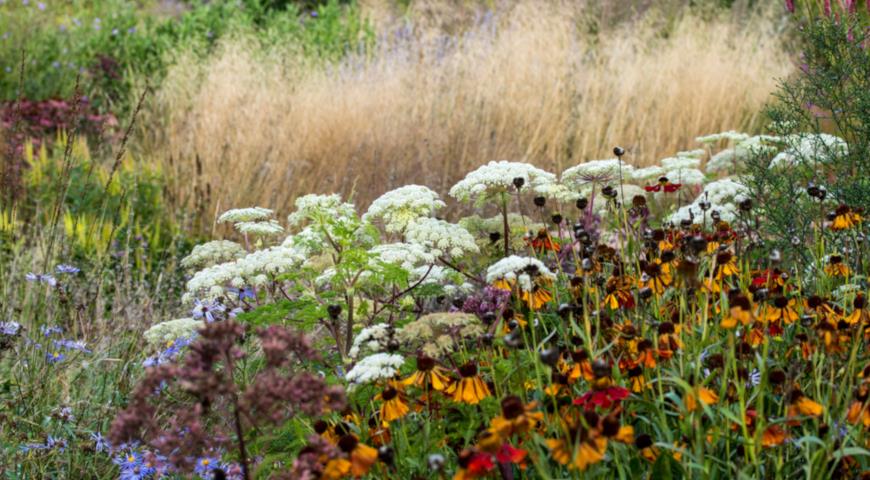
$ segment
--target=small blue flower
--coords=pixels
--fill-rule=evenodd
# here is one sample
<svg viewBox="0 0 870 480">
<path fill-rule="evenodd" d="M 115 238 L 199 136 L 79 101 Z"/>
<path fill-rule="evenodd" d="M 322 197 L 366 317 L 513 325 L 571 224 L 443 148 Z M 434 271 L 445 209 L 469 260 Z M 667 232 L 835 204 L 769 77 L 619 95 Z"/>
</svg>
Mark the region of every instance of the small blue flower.
<svg viewBox="0 0 870 480">
<path fill-rule="evenodd" d="M 119 466 L 123 469 L 130 469 L 142 466 L 142 456 L 140 453 L 133 451 L 129 451 L 118 456 L 113 459 L 113 463 Z"/>
<path fill-rule="evenodd" d="M 46 353 L 46 358 L 49 363 L 55 364 L 61 362 L 65 359 L 65 355 L 57 351 L 54 352 Z"/>
<path fill-rule="evenodd" d="M 61 274 L 76 274 L 80 272 L 80 269 L 72 265 L 66 264 L 60 264 L 56 266 L 56 271 Z"/>
<path fill-rule="evenodd" d="M 40 328 L 40 332 L 46 337 L 48 337 L 54 334 L 58 334 L 63 332 L 63 328 L 56 326 L 41 326 Z"/>
<path fill-rule="evenodd" d="M 225 313 L 226 307 L 219 303 L 205 303 L 200 300 L 196 300 L 195 305 L 191 313 L 193 317 L 199 319 L 203 318 L 208 322 L 214 322 L 216 318 L 215 314 Z"/>
<path fill-rule="evenodd" d="M 75 341 L 71 340 L 62 339 L 60 340 L 56 340 L 52 342 L 55 347 L 63 348 L 67 350 L 72 350 L 81 352 L 86 353 L 92 353 L 86 346 L 85 342 L 80 340 Z"/>
<path fill-rule="evenodd" d="M 101 433 L 97 432 L 93 432 L 90 436 L 94 443 L 94 447 L 96 451 L 100 453 L 107 452 L 112 449 L 110 444 Z"/>
<path fill-rule="evenodd" d="M 214 457 L 202 457 L 197 460 L 194 472 L 202 476 L 207 474 L 220 466 L 219 459 Z"/>
<path fill-rule="evenodd" d="M 38 282 L 45 283 L 53 287 L 57 285 L 57 281 L 52 275 L 44 274 L 38 274 L 30 272 L 25 275 L 25 279 L 30 282 Z"/>
<path fill-rule="evenodd" d="M 4 335 L 11 336 L 17 335 L 20 330 L 21 326 L 19 323 L 12 321 L 8 322 L 0 322 L 0 334 Z"/>
</svg>

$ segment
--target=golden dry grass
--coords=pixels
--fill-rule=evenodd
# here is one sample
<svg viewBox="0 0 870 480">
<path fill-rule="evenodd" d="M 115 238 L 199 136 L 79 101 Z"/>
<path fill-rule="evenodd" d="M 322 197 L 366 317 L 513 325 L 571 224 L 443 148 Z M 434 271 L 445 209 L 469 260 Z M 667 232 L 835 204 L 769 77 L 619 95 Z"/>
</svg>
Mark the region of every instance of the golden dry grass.
<svg viewBox="0 0 870 480">
<path fill-rule="evenodd" d="M 590 159 L 607 158 L 614 144 L 629 148 L 628 162 L 647 165 L 676 151 L 695 147 L 694 136 L 730 129 L 753 129 L 759 124 L 759 109 L 792 66 L 768 15 L 738 22 L 727 18 L 704 20 L 687 15 L 664 25 L 653 13 L 593 35 L 581 31 L 583 11 L 565 5 L 542 8 L 540 3 L 528 1 L 480 20 L 454 35 L 434 34 L 431 28 L 410 26 L 383 36 L 377 51 L 365 58 L 349 58 L 337 67 L 316 68 L 280 51 L 260 52 L 242 37 L 224 43 L 217 53 L 205 61 L 182 57 L 153 100 L 147 125 L 162 125 L 149 131 L 144 144 L 166 160 L 175 182 L 171 189 L 178 201 L 189 206 L 198 197 L 198 206 L 210 217 L 220 208 L 262 205 L 288 211 L 295 196 L 310 192 L 352 194 L 362 206 L 386 190 L 408 183 L 421 183 L 443 192 L 468 171 L 492 159 L 524 160 L 555 171 Z"/>
</svg>

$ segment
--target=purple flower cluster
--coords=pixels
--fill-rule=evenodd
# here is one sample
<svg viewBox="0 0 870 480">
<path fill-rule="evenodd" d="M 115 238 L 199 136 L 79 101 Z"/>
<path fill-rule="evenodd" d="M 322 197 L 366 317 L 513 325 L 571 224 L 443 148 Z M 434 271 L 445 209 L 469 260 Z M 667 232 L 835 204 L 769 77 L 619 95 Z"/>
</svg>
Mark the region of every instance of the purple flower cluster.
<svg viewBox="0 0 870 480">
<path fill-rule="evenodd" d="M 477 294 L 468 297 L 463 304 L 461 308 L 462 312 L 475 314 L 479 317 L 483 318 L 483 316 L 489 313 L 500 314 L 508 304 L 510 299 L 510 292 L 490 286 L 486 286 L 482 291 Z"/>
</svg>

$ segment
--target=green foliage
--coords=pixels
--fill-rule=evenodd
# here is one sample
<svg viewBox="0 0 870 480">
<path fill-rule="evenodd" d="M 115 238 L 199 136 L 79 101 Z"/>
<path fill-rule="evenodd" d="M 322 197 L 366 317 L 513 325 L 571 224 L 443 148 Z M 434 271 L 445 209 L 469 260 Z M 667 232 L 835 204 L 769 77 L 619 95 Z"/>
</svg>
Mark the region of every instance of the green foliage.
<svg viewBox="0 0 870 480">
<path fill-rule="evenodd" d="M 870 54 L 866 48 L 866 27 L 857 16 L 840 22 L 822 18 L 800 30 L 804 46 L 801 73 L 783 83 L 776 103 L 768 109 L 772 133 L 795 143 L 809 137 L 804 132 L 833 134 L 845 140 L 849 146 L 847 152 L 825 146 L 814 152 L 795 150 L 795 162 L 786 167 L 770 166 L 774 156 L 759 153 L 749 160 L 747 184 L 764 220 L 759 226 L 762 237 L 769 239 L 768 247 L 782 250 L 794 258 L 810 259 L 814 254 L 807 247 L 817 235 L 831 235 L 820 228 L 829 212 L 841 204 L 856 208 L 870 209 L 870 178 L 866 174 L 870 165 Z M 810 184 L 822 187 L 828 192 L 823 202 L 812 198 L 805 192 Z"/>
<path fill-rule="evenodd" d="M 336 0 L 304 10 L 292 3 L 265 0 L 193 2 L 177 17 L 156 16 L 150 11 L 158 6 L 143 6 L 131 0 L 114 0 L 102 1 L 74 0 L 69 2 L 7 2 L 0 4 L 0 68 L 5 72 L 0 78 L 0 101 L 17 99 L 22 56 L 24 71 L 23 96 L 28 99 L 69 98 L 73 93 L 77 75 L 81 72 L 83 89 L 100 110 L 121 113 L 129 111 L 131 99 L 139 92 L 132 91 L 145 80 L 153 84 L 161 78 L 171 60 L 170 53 L 182 47 L 191 47 L 205 55 L 222 37 L 238 30 L 256 30 L 258 39 L 265 44 L 295 49 L 312 58 L 325 61 L 335 60 L 359 46 L 370 46 L 375 38 L 372 29 L 353 5 L 345 5 Z"/>
</svg>

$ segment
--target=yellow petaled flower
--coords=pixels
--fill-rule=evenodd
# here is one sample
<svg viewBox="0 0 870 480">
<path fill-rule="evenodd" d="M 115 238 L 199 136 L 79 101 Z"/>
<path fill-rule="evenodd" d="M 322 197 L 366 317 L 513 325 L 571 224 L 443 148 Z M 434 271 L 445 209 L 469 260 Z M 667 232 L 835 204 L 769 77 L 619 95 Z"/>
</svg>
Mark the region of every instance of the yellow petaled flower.
<svg viewBox="0 0 870 480">
<path fill-rule="evenodd" d="M 437 391 L 443 391 L 451 385 L 452 380 L 447 374 L 446 370 L 435 364 L 435 359 L 422 354 L 417 357 L 417 371 L 401 382 L 407 386 L 415 386 L 421 388 L 426 388 L 428 386 Z"/>
<path fill-rule="evenodd" d="M 772 305 L 767 305 L 763 317 L 766 322 L 776 322 L 780 320 L 789 325 L 799 319 L 799 315 L 795 308 L 796 303 L 794 299 L 789 299 L 783 296 L 775 298 Z"/>
<path fill-rule="evenodd" d="M 843 319 L 850 325 L 855 325 L 862 322 L 870 323 L 870 313 L 865 309 L 866 303 L 864 295 L 858 294 L 853 301 L 853 312 Z"/>
<path fill-rule="evenodd" d="M 723 318 L 720 324 L 722 328 L 729 329 L 733 329 L 739 324 L 746 326 L 753 322 L 754 318 L 752 312 L 751 303 L 747 297 L 743 295 L 738 295 L 730 301 L 729 315 Z"/>
<path fill-rule="evenodd" d="M 851 273 L 847 264 L 843 262 L 842 256 L 838 255 L 831 255 L 829 258 L 827 263 L 824 268 L 825 273 L 829 276 L 834 277 L 848 277 Z"/>
<path fill-rule="evenodd" d="M 532 410 L 537 406 L 535 402 L 524 405 L 519 397 L 513 395 L 504 398 L 501 403 L 502 410 L 502 414 L 494 418 L 490 423 L 492 430 L 504 439 L 516 434 L 521 434 L 529 432 L 536 427 L 539 422 L 543 421 L 544 416 L 542 412 L 536 412 Z"/>
<path fill-rule="evenodd" d="M 791 400 L 787 410 L 787 417 L 808 416 L 816 417 L 821 416 L 824 410 L 823 406 L 803 394 L 801 390 L 797 389 L 791 393 Z"/>
<path fill-rule="evenodd" d="M 495 288 L 508 291 L 512 291 L 513 287 L 512 283 L 507 280 L 503 279 L 498 279 L 493 282 L 492 286 Z"/>
<path fill-rule="evenodd" d="M 338 446 L 341 451 L 348 455 L 350 466 L 350 474 L 355 477 L 359 478 L 367 474 L 378 458 L 378 451 L 375 449 L 362 443 L 353 435 L 348 434 L 342 437 L 338 442 Z M 341 470 L 345 470 L 346 465 L 339 465 Z"/>
<path fill-rule="evenodd" d="M 528 305 L 528 307 L 533 310 L 537 310 L 552 299 L 552 295 L 545 289 L 538 285 L 534 285 L 531 292 L 522 291 L 521 299 Z"/>
<path fill-rule="evenodd" d="M 555 461 L 572 469 L 583 471 L 590 466 L 603 460 L 607 445 L 607 438 L 599 435 L 596 431 L 592 430 L 587 432 L 582 432 L 576 448 L 568 441 L 564 439 L 546 439 L 545 443 L 550 452 L 551 456 Z M 574 434 L 571 438 L 578 438 Z"/>
<path fill-rule="evenodd" d="M 769 425 L 762 433 L 762 437 L 761 442 L 763 447 L 769 448 L 781 445 L 785 442 L 787 435 L 786 431 L 778 425 Z"/>
<path fill-rule="evenodd" d="M 689 412 L 695 411 L 698 407 L 698 401 L 705 405 L 712 405 L 717 403 L 719 399 L 718 395 L 710 389 L 703 387 L 696 387 L 694 391 L 687 392 L 684 399 L 685 406 Z"/>
<path fill-rule="evenodd" d="M 383 421 L 387 422 L 391 422 L 403 417 L 408 414 L 410 410 L 407 404 L 403 401 L 402 396 L 399 391 L 392 387 L 388 387 L 379 395 L 375 398 L 383 400 L 383 403 L 380 409 L 380 416 Z"/>
<path fill-rule="evenodd" d="M 716 257 L 714 280 L 722 280 L 727 277 L 737 274 L 739 271 L 736 261 L 736 257 L 729 252 L 720 252 Z"/>
<path fill-rule="evenodd" d="M 352 465 L 349 460 L 342 458 L 338 458 L 329 460 L 322 471 L 320 479 L 324 480 L 339 480 L 346 477 L 350 474 Z"/>
<path fill-rule="evenodd" d="M 667 287 L 671 285 L 673 281 L 673 277 L 670 264 L 662 263 L 661 259 L 656 259 L 647 265 L 643 270 L 643 275 L 641 278 L 641 285 L 649 288 L 657 295 L 663 294 Z"/>
<path fill-rule="evenodd" d="M 478 375 L 477 366 L 470 362 L 459 368 L 461 379 L 457 382 L 453 383 L 444 393 L 451 396 L 454 401 L 475 405 L 485 398 L 491 396 L 489 388 Z"/>
<path fill-rule="evenodd" d="M 831 224 L 831 229 L 835 231 L 839 231 L 852 228 L 861 223 L 863 219 L 861 213 L 845 205 L 840 205 L 834 213 L 834 217 Z"/>
</svg>

